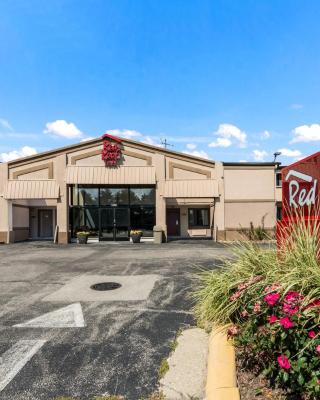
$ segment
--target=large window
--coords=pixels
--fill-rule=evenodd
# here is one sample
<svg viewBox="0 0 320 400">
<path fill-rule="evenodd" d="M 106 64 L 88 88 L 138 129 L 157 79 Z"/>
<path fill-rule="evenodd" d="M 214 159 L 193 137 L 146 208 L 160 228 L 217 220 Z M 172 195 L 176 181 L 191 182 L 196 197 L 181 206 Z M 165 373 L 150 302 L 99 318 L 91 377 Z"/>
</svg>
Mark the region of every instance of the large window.
<svg viewBox="0 0 320 400">
<path fill-rule="evenodd" d="M 154 205 L 155 201 L 155 189 L 153 188 L 134 188 L 130 189 L 130 204 L 133 205 Z"/>
<path fill-rule="evenodd" d="M 128 188 L 100 188 L 100 205 L 103 206 L 129 205 L 129 192 Z"/>
<path fill-rule="evenodd" d="M 209 223 L 209 217 L 210 213 L 209 212 L 209 208 L 189 208 L 188 211 L 188 222 L 189 228 L 208 228 L 210 224 Z"/>
<path fill-rule="evenodd" d="M 131 207 L 130 211 L 131 229 L 143 230 L 143 237 L 149 236 L 153 236 L 153 228 L 155 224 L 155 207 L 150 207 L 134 206 L 136 207 Z"/>
<path fill-rule="evenodd" d="M 119 187 L 115 186 L 111 187 L 103 186 L 83 185 L 75 185 L 71 189 L 70 226 L 73 238 L 79 230 L 89 230 L 91 235 L 98 235 L 103 237 L 102 232 L 106 222 L 106 216 L 110 214 L 115 228 L 109 229 L 118 229 L 121 224 L 119 216 L 122 212 L 130 217 L 127 223 L 129 229 L 139 229 L 143 231 L 144 236 L 152 236 L 155 223 L 155 187 L 141 187 L 127 186 Z"/>
</svg>

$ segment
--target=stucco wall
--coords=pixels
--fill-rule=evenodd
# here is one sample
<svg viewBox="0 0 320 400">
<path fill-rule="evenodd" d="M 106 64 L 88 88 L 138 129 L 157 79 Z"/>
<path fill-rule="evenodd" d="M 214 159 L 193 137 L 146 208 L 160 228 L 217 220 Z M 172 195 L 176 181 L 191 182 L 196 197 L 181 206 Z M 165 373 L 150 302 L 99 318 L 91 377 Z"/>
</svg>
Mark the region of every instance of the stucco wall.
<svg viewBox="0 0 320 400">
<path fill-rule="evenodd" d="M 276 221 L 276 216 L 275 203 L 271 201 L 272 202 L 247 202 L 225 203 L 225 229 L 232 228 L 249 228 L 251 221 L 255 227 L 262 226 L 262 219 L 264 216 L 264 226 L 267 228 L 274 228 Z"/>
<path fill-rule="evenodd" d="M 262 167 L 255 167 L 245 168 L 240 166 L 232 169 L 225 168 L 224 174 L 225 196 L 225 200 L 248 200 L 246 199 L 258 200 L 275 199 L 275 172 L 273 167 L 266 168 Z"/>
</svg>

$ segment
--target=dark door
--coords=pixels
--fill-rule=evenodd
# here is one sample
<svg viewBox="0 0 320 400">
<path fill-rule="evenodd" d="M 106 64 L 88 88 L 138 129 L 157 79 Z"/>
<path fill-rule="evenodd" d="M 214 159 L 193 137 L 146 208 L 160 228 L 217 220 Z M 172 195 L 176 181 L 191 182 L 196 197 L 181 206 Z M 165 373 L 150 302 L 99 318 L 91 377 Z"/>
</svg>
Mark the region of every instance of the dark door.
<svg viewBox="0 0 320 400">
<path fill-rule="evenodd" d="M 129 240 L 129 208 L 114 207 L 116 208 L 104 208 L 100 209 L 100 240 Z"/>
<path fill-rule="evenodd" d="M 167 209 L 167 232 L 168 236 L 180 236 L 180 209 L 176 208 L 177 209 Z"/>
<path fill-rule="evenodd" d="M 45 209 L 39 209 L 38 212 L 38 219 L 39 223 L 38 228 L 38 236 L 41 238 L 49 238 L 53 237 L 53 210 Z"/>
</svg>

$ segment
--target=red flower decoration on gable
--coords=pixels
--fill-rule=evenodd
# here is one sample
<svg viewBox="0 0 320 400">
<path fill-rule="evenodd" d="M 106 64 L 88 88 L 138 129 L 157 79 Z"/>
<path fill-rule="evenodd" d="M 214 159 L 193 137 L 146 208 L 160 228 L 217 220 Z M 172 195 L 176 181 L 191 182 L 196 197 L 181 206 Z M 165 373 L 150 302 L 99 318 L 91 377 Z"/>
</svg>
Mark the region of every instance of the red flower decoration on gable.
<svg viewBox="0 0 320 400">
<path fill-rule="evenodd" d="M 117 166 L 118 160 L 120 159 L 121 155 L 121 149 L 120 144 L 122 143 L 120 139 L 111 135 L 107 134 L 106 134 L 102 136 L 103 143 L 103 147 L 101 157 L 102 155 L 102 159 L 105 163 L 106 167 L 113 167 Z M 116 143 L 114 143 L 110 142 L 112 141 Z"/>
</svg>

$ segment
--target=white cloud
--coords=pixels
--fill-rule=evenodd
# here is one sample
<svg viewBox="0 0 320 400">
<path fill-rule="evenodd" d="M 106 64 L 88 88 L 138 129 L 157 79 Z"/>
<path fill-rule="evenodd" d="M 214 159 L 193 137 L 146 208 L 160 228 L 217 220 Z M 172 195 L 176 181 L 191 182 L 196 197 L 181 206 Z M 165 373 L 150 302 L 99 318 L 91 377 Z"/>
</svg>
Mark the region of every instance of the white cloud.
<svg viewBox="0 0 320 400">
<path fill-rule="evenodd" d="M 312 124 L 310 125 L 304 125 L 297 127 L 293 130 L 294 137 L 291 141 L 290 143 L 303 142 L 305 142 L 320 141 L 320 124 Z"/>
<path fill-rule="evenodd" d="M 247 134 L 243 131 L 240 130 L 237 126 L 230 124 L 225 123 L 219 125 L 218 130 L 214 134 L 219 137 L 216 141 L 210 143 L 208 147 L 228 147 L 232 144 L 236 144 L 240 147 L 246 147 Z"/>
<path fill-rule="evenodd" d="M 89 141 L 95 139 L 96 139 L 96 137 L 92 137 L 88 136 L 90 137 L 86 137 L 80 140 L 80 142 L 84 142 Z"/>
<path fill-rule="evenodd" d="M 2 162 L 6 162 L 20 158 L 30 156 L 37 154 L 37 150 L 34 148 L 27 146 L 25 146 L 20 149 L 11 151 L 6 153 L 1 153 L 0 156 L 0 161 Z"/>
<path fill-rule="evenodd" d="M 190 150 L 187 150 L 183 151 L 184 154 L 188 154 L 194 156 L 202 158 L 209 159 L 209 157 L 207 153 L 205 151 L 201 150 L 196 150 L 188 151 Z"/>
<path fill-rule="evenodd" d="M 304 106 L 302 104 L 294 103 L 295 104 L 291 104 L 290 107 L 291 109 L 296 110 L 302 109 Z"/>
<path fill-rule="evenodd" d="M 253 150 L 253 157 L 254 161 L 264 161 L 266 156 L 269 154 L 264 150 L 259 150 L 255 149 L 257 150 Z"/>
<path fill-rule="evenodd" d="M 248 161 L 246 160 L 239 160 L 239 162 L 246 163 Z"/>
<path fill-rule="evenodd" d="M 47 123 L 44 132 L 45 133 L 51 134 L 55 136 L 63 137 L 69 139 L 80 138 L 84 135 L 83 134 L 77 127 L 74 123 L 70 122 L 70 123 L 64 120 L 55 120 L 57 121 L 49 122 Z"/>
<path fill-rule="evenodd" d="M 264 131 L 263 131 L 261 135 L 262 139 L 269 139 L 271 136 L 270 132 L 266 130 Z"/>
<path fill-rule="evenodd" d="M 13 131 L 13 128 L 9 122 L 9 121 L 3 118 L 0 118 L 0 127 L 1 127 L 7 130 L 12 131 Z"/>
<path fill-rule="evenodd" d="M 188 143 L 187 145 L 186 143 L 186 146 L 188 150 L 192 150 L 196 149 L 197 145 L 192 143 Z"/>
<path fill-rule="evenodd" d="M 113 129 L 111 130 L 107 130 L 106 133 L 114 136 L 121 137 L 127 139 L 139 140 L 143 135 L 139 132 L 135 130 L 122 129 Z"/>
<path fill-rule="evenodd" d="M 232 145 L 232 143 L 230 139 L 226 138 L 222 138 L 218 137 L 216 141 L 209 143 L 209 147 L 228 147 Z"/>
<path fill-rule="evenodd" d="M 281 154 L 281 155 L 286 157 L 299 158 L 303 155 L 302 154 L 301 151 L 297 150 L 293 150 L 285 148 L 284 148 L 277 150 L 282 153 Z"/>
</svg>

